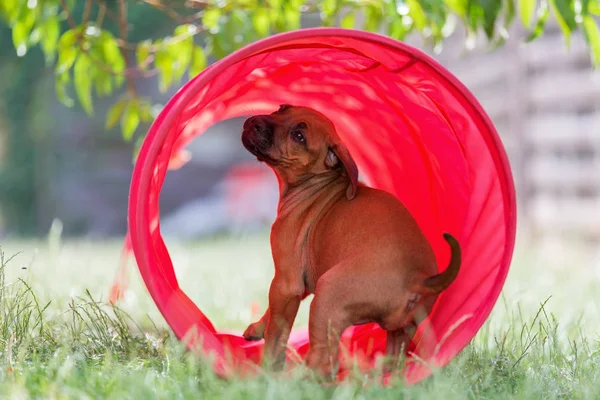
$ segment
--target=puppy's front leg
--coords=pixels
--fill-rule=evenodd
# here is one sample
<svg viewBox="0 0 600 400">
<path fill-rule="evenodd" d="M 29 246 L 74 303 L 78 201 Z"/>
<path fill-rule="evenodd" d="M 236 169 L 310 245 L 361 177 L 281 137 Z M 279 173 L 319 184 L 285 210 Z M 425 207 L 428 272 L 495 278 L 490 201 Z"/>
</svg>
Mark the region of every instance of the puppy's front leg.
<svg viewBox="0 0 600 400">
<path fill-rule="evenodd" d="M 272 367 L 276 370 L 282 369 L 284 365 L 286 355 L 285 350 L 295 318 L 297 314 L 304 290 L 304 285 L 301 279 L 285 277 L 276 273 L 276 275 L 271 284 L 269 295 L 269 302 L 268 315 L 264 336 L 265 340 L 263 359 L 263 364 L 268 363 L 272 363 Z"/>
</svg>

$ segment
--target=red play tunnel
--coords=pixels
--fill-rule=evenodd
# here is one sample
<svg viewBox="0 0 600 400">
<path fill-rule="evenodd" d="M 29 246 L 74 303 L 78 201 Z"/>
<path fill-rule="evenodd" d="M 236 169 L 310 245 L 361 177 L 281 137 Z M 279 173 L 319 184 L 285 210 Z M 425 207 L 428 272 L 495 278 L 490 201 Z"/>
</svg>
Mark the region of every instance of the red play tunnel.
<svg viewBox="0 0 600 400">
<path fill-rule="evenodd" d="M 215 355 L 215 368 L 222 374 L 232 365 L 227 355 L 230 351 L 238 368 L 256 362 L 260 357 L 263 342 L 246 342 L 239 336 L 219 332 L 191 300 L 180 290 L 170 257 L 160 233 L 159 196 L 170 161 L 176 163 L 183 148 L 211 125 L 225 119 L 275 111 L 281 103 L 310 106 L 326 114 L 334 123 L 357 163 L 363 180 L 368 184 L 396 195 L 411 211 L 434 248 L 440 266 L 445 267 L 449 260 L 449 249 L 441 233 L 449 232 L 459 239 L 463 249 L 463 266 L 455 283 L 441 295 L 426 323 L 420 327 L 410 349 L 419 361 L 408 363 L 404 373 L 408 384 L 429 376 L 431 366 L 443 366 L 463 349 L 486 320 L 502 289 L 512 256 L 516 227 L 516 208 L 514 186 L 507 157 L 493 125 L 473 95 L 450 73 L 427 55 L 400 42 L 379 35 L 353 30 L 323 28 L 300 30 L 271 37 L 245 47 L 213 65 L 189 82 L 173 96 L 150 129 L 138 157 L 133 174 L 129 204 L 129 232 L 133 251 L 146 286 L 164 317 L 179 339 L 187 338 L 189 348 L 199 345 Z M 343 341 L 347 350 L 369 366 L 385 348 L 385 332 L 374 324 L 347 329 Z M 306 330 L 293 333 L 290 344 L 301 357 L 309 347 Z"/>
</svg>

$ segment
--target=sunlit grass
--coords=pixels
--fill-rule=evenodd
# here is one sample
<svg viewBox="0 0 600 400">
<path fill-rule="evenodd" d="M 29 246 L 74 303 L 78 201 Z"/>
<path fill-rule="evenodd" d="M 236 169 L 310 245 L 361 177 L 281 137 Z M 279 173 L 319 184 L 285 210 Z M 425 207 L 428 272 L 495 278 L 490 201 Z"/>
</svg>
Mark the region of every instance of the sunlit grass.
<svg viewBox="0 0 600 400">
<path fill-rule="evenodd" d="M 268 374 L 245 380 L 223 381 L 215 377 L 203 362 L 188 355 L 170 335 L 165 323 L 147 294 L 136 271 L 132 271 L 130 288 L 119 312 L 104 305 L 120 254 L 121 242 L 53 241 L 2 243 L 3 258 L 0 287 L 0 398 L 201 398 L 230 399 L 413 398 L 525 398 L 600 398 L 600 366 L 598 280 L 597 272 L 587 258 L 574 250 L 563 255 L 545 250 L 534 252 L 525 245 L 518 249 L 502 296 L 488 322 L 463 353 L 431 379 L 412 387 L 405 388 L 398 384 L 384 389 L 360 376 L 338 387 L 323 387 L 310 380 L 291 377 L 279 378 Z M 242 330 L 252 319 L 251 304 L 256 301 L 263 310 L 272 273 L 272 266 L 266 234 L 240 238 L 222 238 L 190 243 L 168 241 L 181 286 L 220 328 Z M 296 326 L 306 324 L 308 302 L 304 303 Z"/>
</svg>

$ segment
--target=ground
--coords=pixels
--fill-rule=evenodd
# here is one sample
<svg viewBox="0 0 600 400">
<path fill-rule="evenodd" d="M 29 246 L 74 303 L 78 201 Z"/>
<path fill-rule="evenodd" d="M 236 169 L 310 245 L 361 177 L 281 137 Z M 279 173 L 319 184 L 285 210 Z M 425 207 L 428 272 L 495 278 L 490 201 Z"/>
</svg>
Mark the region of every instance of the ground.
<svg viewBox="0 0 600 400">
<path fill-rule="evenodd" d="M 172 337 L 134 270 L 130 290 L 122 304 L 123 312 L 115 315 L 104 305 L 119 257 L 121 242 L 62 241 L 54 235 L 43 241 L 9 241 L 0 243 L 4 256 L 0 294 L 0 398 L 169 398 L 238 399 L 309 399 L 490 398 L 583 398 L 600 399 L 600 344 L 598 334 L 600 323 L 600 305 L 597 294 L 600 281 L 597 268 L 585 257 L 576 257 L 577 251 L 562 253 L 546 249 L 534 252 L 528 244 L 519 245 L 504 291 L 487 323 L 468 347 L 446 367 L 424 382 L 407 388 L 398 382 L 385 389 L 361 375 L 340 386 L 324 387 L 311 380 L 294 377 L 282 378 L 267 373 L 253 379 L 219 380 L 202 362 L 185 353 Z M 267 234 L 244 237 L 222 238 L 186 243 L 167 240 L 182 287 L 220 328 L 242 330 L 253 318 L 251 304 L 258 301 L 258 312 L 263 311 L 272 272 Z M 296 326 L 306 325 L 308 305 L 304 302 Z"/>
</svg>

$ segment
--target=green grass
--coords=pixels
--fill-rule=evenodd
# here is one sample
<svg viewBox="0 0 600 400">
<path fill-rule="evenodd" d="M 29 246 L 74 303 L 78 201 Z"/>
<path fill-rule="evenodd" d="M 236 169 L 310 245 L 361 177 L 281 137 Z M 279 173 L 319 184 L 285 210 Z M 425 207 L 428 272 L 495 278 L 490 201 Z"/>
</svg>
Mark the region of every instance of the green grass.
<svg viewBox="0 0 600 400">
<path fill-rule="evenodd" d="M 525 245 L 519 248 L 502 297 L 487 323 L 468 347 L 446 367 L 424 382 L 407 388 L 397 381 L 391 387 L 381 387 L 368 377 L 356 375 L 348 382 L 337 386 L 325 387 L 298 374 L 285 378 L 266 373 L 253 378 L 225 381 L 217 378 L 204 362 L 186 353 L 173 337 L 145 291 L 136 271 L 132 275 L 131 289 L 119 310 L 106 307 L 105 300 L 119 257 L 120 243 L 73 241 L 62 243 L 55 238 L 45 242 L 9 242 L 2 245 L 3 254 L 0 275 L 0 398 L 103 398 L 302 399 L 417 399 L 513 398 L 534 399 L 569 398 L 600 399 L 600 347 L 597 334 L 600 323 L 598 279 L 584 256 L 576 257 L 577 251 L 566 254 L 530 251 Z M 220 328 L 241 329 L 253 320 L 249 305 L 254 300 L 264 307 L 272 270 L 267 237 L 260 235 L 246 238 L 223 238 L 194 243 L 168 242 L 182 286 Z M 297 325 L 306 325 L 308 301 L 302 306 Z"/>
</svg>

